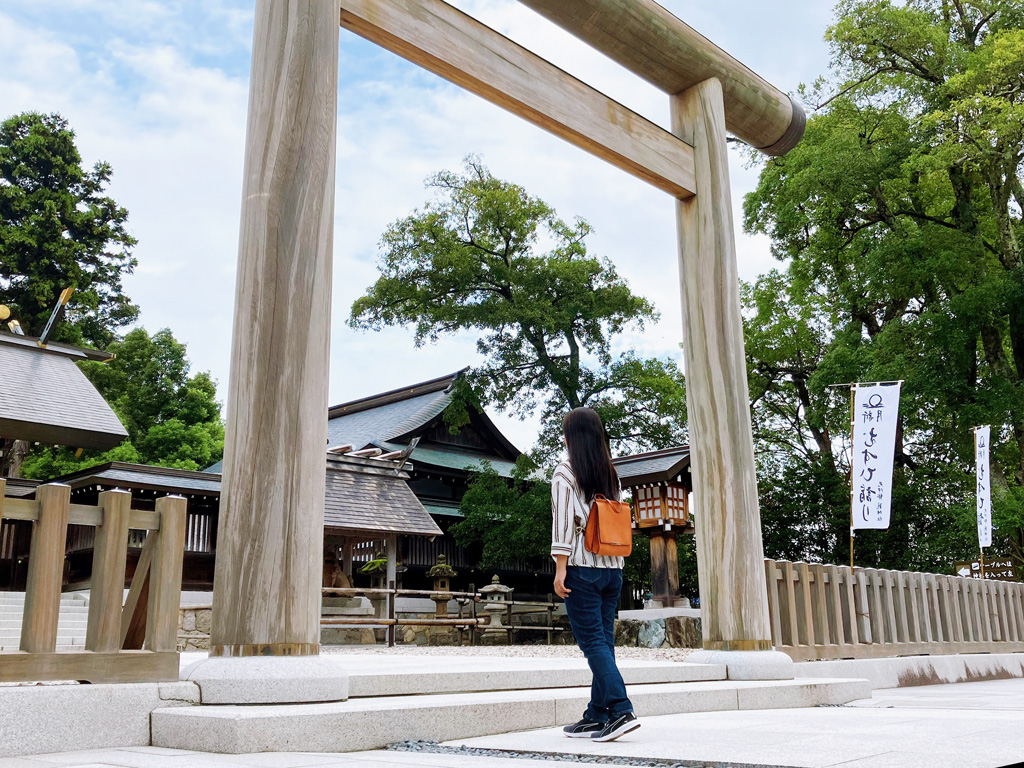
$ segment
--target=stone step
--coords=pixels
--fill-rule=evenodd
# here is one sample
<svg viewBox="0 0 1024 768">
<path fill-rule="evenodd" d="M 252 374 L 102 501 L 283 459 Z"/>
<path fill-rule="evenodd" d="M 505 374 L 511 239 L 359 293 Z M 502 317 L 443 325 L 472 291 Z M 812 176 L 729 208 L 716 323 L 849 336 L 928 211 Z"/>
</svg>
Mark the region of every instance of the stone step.
<svg viewBox="0 0 1024 768">
<path fill-rule="evenodd" d="M 319 752 L 350 752 L 380 748 L 390 743 L 407 740 L 443 741 L 563 725 L 577 720 L 590 700 L 589 687 L 520 691 L 356 698 L 336 703 L 282 705 L 222 705 L 156 709 L 151 716 L 152 746 L 226 753 L 244 753 L 286 751 Z M 872 696 L 868 681 L 847 679 L 803 680 L 763 682 L 719 681 L 631 685 L 628 692 L 639 717 L 681 713 L 838 705 Z"/>
<path fill-rule="evenodd" d="M 68 626 L 69 627 L 86 626 L 87 622 L 87 615 L 66 616 L 62 614 L 58 619 L 58 627 Z M 15 627 L 20 628 L 23 622 L 21 617 L 15 618 L 7 618 L 0 614 L 0 633 L 4 628 Z"/>
<path fill-rule="evenodd" d="M 23 610 L 25 604 L 23 600 L 8 600 L 0 599 L 0 612 L 18 610 Z M 65 599 L 60 601 L 61 609 L 88 609 L 88 604 L 82 601 L 75 599 Z"/>
<path fill-rule="evenodd" d="M 592 675 L 585 659 L 543 659 L 539 658 L 499 659 L 484 657 L 449 659 L 445 657 L 435 657 L 441 664 L 432 665 L 421 657 L 414 660 L 386 657 L 374 658 L 371 670 L 359 656 L 346 656 L 332 654 L 332 660 L 346 668 L 349 673 L 350 698 L 450 693 L 460 693 L 582 687 L 590 686 Z M 641 684 L 681 683 L 726 679 L 726 669 L 723 665 L 619 660 L 618 665 L 627 685 Z"/>
</svg>

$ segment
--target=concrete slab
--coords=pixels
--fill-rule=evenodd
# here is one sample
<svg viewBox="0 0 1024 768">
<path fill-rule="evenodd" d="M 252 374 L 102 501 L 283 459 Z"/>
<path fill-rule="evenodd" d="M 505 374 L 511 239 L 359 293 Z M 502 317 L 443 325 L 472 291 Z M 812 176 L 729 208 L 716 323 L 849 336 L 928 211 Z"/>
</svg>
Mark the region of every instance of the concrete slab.
<svg viewBox="0 0 1024 768">
<path fill-rule="evenodd" d="M 159 708 L 189 707 L 199 702 L 198 689 L 190 683 L 151 683 L 145 684 L 15 686 L 0 688 L 0 758 L 59 751 L 71 745 L 85 749 L 96 747 L 150 745 L 150 713 Z"/>
<path fill-rule="evenodd" d="M 616 742 L 601 744 L 565 739 L 557 729 L 452 741 L 451 746 L 504 750 L 527 749 L 542 752 L 687 761 L 725 762 L 733 765 L 794 766 L 801 768 L 920 768 L 942 766 L 970 768 L 1000 768 L 1024 762 L 1024 681 L 1010 680 L 876 691 L 872 699 L 840 707 L 701 713 L 644 718 L 641 728 Z"/>
<path fill-rule="evenodd" d="M 333 704 L 309 704 L 286 706 L 210 706 L 155 711 L 152 716 L 152 743 L 156 746 L 217 752 L 246 752 L 308 750 L 340 752 L 374 749 L 396 741 L 454 739 L 561 725 L 577 720 L 591 698 L 588 687 L 523 691 L 361 698 Z M 865 681 L 853 680 L 746 683 L 723 681 L 629 686 L 628 692 L 639 716 L 686 712 L 728 711 L 752 704 L 759 707 L 792 706 L 797 703 L 838 705 L 869 694 Z M 757 693 L 758 688 L 784 688 L 775 694 Z"/>
</svg>

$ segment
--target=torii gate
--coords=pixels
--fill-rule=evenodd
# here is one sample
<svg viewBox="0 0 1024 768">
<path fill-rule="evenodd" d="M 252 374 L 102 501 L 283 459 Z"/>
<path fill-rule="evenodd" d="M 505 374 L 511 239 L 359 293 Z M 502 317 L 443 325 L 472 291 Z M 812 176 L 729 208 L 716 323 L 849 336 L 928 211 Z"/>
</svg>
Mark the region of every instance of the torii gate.
<svg viewBox="0 0 1024 768">
<path fill-rule="evenodd" d="M 802 107 L 651 0 L 520 0 L 669 94 L 673 132 L 669 133 L 441 0 L 257 0 L 250 90 L 228 412 L 211 643 L 212 656 L 313 655 L 319 653 L 321 560 L 333 239 L 339 24 L 381 45 L 668 192 L 676 198 L 687 388 L 705 648 L 716 650 L 769 650 L 771 643 L 739 297 L 726 140 L 727 131 L 769 155 L 783 155 L 803 137 Z"/>
</svg>

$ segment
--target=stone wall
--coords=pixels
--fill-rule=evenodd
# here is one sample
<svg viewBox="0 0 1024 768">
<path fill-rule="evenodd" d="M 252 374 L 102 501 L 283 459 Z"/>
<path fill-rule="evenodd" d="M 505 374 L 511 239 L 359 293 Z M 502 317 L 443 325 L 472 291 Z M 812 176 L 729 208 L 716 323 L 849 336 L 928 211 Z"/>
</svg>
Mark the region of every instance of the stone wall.
<svg viewBox="0 0 1024 768">
<path fill-rule="evenodd" d="M 179 610 L 178 631 L 178 641 L 177 646 L 179 652 L 209 650 L 209 642 L 212 614 L 212 609 L 208 607 L 187 607 Z"/>
<path fill-rule="evenodd" d="M 617 646 L 656 648 L 664 647 L 681 648 L 702 648 L 701 622 L 699 618 L 680 616 L 668 616 L 670 617 L 642 620 L 620 619 L 616 621 L 615 634 L 615 642 Z"/>
</svg>

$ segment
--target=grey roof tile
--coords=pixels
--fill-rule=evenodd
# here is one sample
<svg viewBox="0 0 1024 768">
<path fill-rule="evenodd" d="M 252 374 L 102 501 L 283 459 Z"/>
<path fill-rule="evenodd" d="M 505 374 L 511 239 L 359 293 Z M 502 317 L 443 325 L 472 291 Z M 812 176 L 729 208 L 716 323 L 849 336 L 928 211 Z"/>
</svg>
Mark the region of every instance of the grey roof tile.
<svg viewBox="0 0 1024 768">
<path fill-rule="evenodd" d="M 3 385 L 0 389 L 0 435 L 36 442 L 108 450 L 127 438 L 127 432 L 107 403 L 70 357 L 55 352 L 4 341 L 0 345 L 0 375 Z"/>
<path fill-rule="evenodd" d="M 395 533 L 440 536 L 442 532 L 402 477 L 372 474 L 329 468 L 327 473 L 324 526 L 349 529 L 381 531 Z"/>
<path fill-rule="evenodd" d="M 689 464 L 690 454 L 688 445 L 679 447 L 630 456 L 619 457 L 613 460 L 617 473 L 625 486 L 630 479 L 643 477 L 645 481 L 650 481 L 655 476 L 665 476 L 666 480 L 669 473 L 674 474 L 680 471 Z"/>
<path fill-rule="evenodd" d="M 328 441 L 331 446 L 350 444 L 356 449 L 361 449 L 382 441 L 405 434 L 428 422 L 444 411 L 451 401 L 451 393 L 441 390 L 345 415 L 328 419 Z"/>
</svg>

